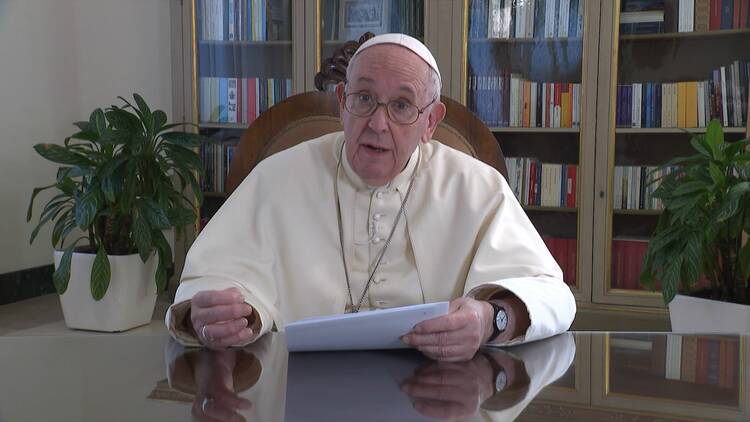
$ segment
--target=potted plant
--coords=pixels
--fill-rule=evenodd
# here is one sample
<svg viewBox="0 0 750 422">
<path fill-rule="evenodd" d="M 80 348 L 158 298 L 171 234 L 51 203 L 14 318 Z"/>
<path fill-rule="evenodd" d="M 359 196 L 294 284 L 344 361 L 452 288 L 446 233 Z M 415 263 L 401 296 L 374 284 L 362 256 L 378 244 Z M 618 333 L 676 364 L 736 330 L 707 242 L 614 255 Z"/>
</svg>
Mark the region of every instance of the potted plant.
<svg viewBox="0 0 750 422">
<path fill-rule="evenodd" d="M 124 105 L 94 110 L 87 121 L 73 123 L 80 129 L 65 140 L 63 145 L 51 144 L 38 144 L 33 147 L 42 157 L 60 165 L 54 183 L 33 190 L 27 214 L 27 221 L 31 220 L 34 201 L 39 193 L 48 189 L 56 189 L 56 194 L 44 205 L 29 242 L 35 241 L 41 227 L 48 223 L 53 224 L 52 234 L 55 268 L 53 283 L 59 294 L 66 324 L 72 328 L 102 331 L 122 331 L 150 322 L 158 292 L 165 289 L 167 282 L 167 270 L 172 263 L 172 251 L 163 231 L 193 223 L 196 217 L 191 200 L 182 193 L 188 185 L 201 202 L 202 194 L 196 175 L 202 172 L 202 161 L 193 149 L 206 139 L 202 136 L 173 130 L 183 124 L 167 124 L 167 115 L 161 110 L 152 111 L 140 95 L 134 94 L 135 106 L 120 96 Z"/>
<path fill-rule="evenodd" d="M 660 282 L 664 300 L 668 304 L 673 331 L 686 332 L 750 332 L 750 309 L 748 305 L 750 268 L 750 244 L 745 240 L 750 228 L 750 152 L 746 149 L 750 143 L 748 139 L 730 143 L 725 142 L 722 126 L 714 119 L 708 126 L 705 134 L 692 135 L 691 144 L 696 153 L 688 157 L 675 158 L 663 167 L 678 166 L 678 170 L 661 178 L 654 195 L 663 201 L 664 209 L 659 218 L 653 239 L 649 243 L 640 278 L 642 285 L 656 289 L 656 280 Z M 690 296 L 677 295 L 678 291 L 690 292 L 702 275 L 710 281 L 710 288 Z"/>
</svg>

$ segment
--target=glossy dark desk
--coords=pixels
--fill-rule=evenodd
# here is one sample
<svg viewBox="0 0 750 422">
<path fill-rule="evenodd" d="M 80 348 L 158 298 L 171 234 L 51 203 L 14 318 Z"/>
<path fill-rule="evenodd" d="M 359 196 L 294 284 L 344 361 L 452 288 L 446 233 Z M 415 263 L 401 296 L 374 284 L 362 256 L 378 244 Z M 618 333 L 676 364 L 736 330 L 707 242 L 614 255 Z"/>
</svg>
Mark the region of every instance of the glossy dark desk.
<svg viewBox="0 0 750 422">
<path fill-rule="evenodd" d="M 548 421 L 609 420 L 614 421 L 749 420 L 748 336 L 684 336 L 660 334 L 574 333 L 519 347 L 480 352 L 472 361 L 458 364 L 437 364 L 410 350 L 382 352 L 287 353 L 282 335 L 271 335 L 251 347 L 221 352 L 182 348 L 160 332 L 140 334 L 0 337 L 0 421 L 174 421 L 191 420 L 254 421 L 406 421 L 461 420 L 494 421 L 517 420 Z"/>
</svg>

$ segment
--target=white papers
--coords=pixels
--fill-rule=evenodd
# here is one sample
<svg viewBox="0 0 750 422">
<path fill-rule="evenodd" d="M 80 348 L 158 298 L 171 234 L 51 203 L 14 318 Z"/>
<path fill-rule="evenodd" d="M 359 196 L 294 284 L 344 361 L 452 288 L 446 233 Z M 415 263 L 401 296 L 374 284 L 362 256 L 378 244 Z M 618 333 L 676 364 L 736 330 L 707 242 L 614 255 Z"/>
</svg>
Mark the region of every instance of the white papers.
<svg viewBox="0 0 750 422">
<path fill-rule="evenodd" d="M 373 349 L 391 349 L 408 347 L 400 340 L 401 336 L 408 333 L 419 322 L 447 314 L 449 309 L 448 301 L 435 303 L 408 306 L 383 310 L 367 311 L 358 313 L 309 318 L 287 324 L 285 328 L 288 351 L 360 350 Z"/>
</svg>

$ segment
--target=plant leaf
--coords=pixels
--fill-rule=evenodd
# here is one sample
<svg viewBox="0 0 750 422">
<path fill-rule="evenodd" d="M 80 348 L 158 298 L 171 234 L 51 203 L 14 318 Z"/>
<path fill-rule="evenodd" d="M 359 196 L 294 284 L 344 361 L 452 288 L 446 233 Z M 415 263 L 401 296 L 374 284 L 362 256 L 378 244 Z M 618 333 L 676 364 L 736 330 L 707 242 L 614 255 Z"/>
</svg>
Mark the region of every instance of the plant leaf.
<svg viewBox="0 0 750 422">
<path fill-rule="evenodd" d="M 168 118 L 165 112 L 161 110 L 156 110 L 153 112 L 154 128 L 154 133 L 157 133 L 162 130 L 163 127 L 166 123 Z"/>
<path fill-rule="evenodd" d="M 166 142 L 188 148 L 195 148 L 201 145 L 201 143 L 208 143 L 210 139 L 198 134 L 182 132 L 169 132 L 161 134 L 161 136 Z"/>
<path fill-rule="evenodd" d="M 196 215 L 192 208 L 184 207 L 180 206 L 176 206 L 169 210 L 168 211 L 168 215 L 170 221 L 174 227 L 181 227 L 192 223 L 196 220 Z"/>
<path fill-rule="evenodd" d="M 710 186 L 703 182 L 699 181 L 689 181 L 679 185 L 672 194 L 675 196 L 689 195 L 698 192 L 702 191 L 707 190 Z"/>
<path fill-rule="evenodd" d="M 92 297 L 97 301 L 101 300 L 107 292 L 111 276 L 111 272 L 110 263 L 102 242 L 101 242 L 95 258 L 92 269 L 90 281 L 90 285 Z"/>
<path fill-rule="evenodd" d="M 32 216 L 33 204 L 36 197 L 39 193 L 43 191 L 51 188 L 56 186 L 56 184 L 52 184 L 47 186 L 34 188 L 32 194 L 27 210 L 27 214 L 26 219 L 27 222 L 31 220 Z"/>
<path fill-rule="evenodd" d="M 740 249 L 738 259 L 739 261 L 740 273 L 743 280 L 747 280 L 750 276 L 750 242 L 748 242 Z"/>
<path fill-rule="evenodd" d="M 722 203 L 716 218 L 717 222 L 722 222 L 728 219 L 733 216 L 738 212 L 739 208 L 740 201 L 736 199 L 729 198 Z"/>
<path fill-rule="evenodd" d="M 167 229 L 173 227 L 163 208 L 153 200 L 148 199 L 141 202 L 141 209 L 144 213 L 146 218 L 152 227 L 160 229 Z"/>
<path fill-rule="evenodd" d="M 83 230 L 87 230 L 95 218 L 98 206 L 95 196 L 91 195 L 88 195 L 76 202 L 75 209 L 75 220 L 79 228 Z"/>
<path fill-rule="evenodd" d="M 137 214 L 133 222 L 133 237 L 140 256 L 144 264 L 148 259 L 152 249 L 152 243 L 151 230 L 147 222 L 142 213 L 137 213 Z"/>
<path fill-rule="evenodd" d="M 64 147 L 53 144 L 37 144 L 33 147 L 37 153 L 48 160 L 59 164 L 63 164 L 84 167 L 92 167 L 95 163 L 81 154 L 72 151 Z"/>
<path fill-rule="evenodd" d="M 124 109 L 118 108 L 111 108 L 105 113 L 113 129 L 134 135 L 142 132 L 143 127 L 139 118 L 136 114 L 130 112 Z"/>
<path fill-rule="evenodd" d="M 704 136 L 698 135 L 691 138 L 690 142 L 694 149 L 703 155 L 710 158 L 712 157 L 712 153 L 707 145 L 707 143 Z"/>
<path fill-rule="evenodd" d="M 64 294 L 67 289 L 69 283 L 73 249 L 75 248 L 75 243 L 65 249 L 57 268 L 53 274 L 53 283 L 56 290 L 59 295 Z"/>
<path fill-rule="evenodd" d="M 89 131 L 101 136 L 106 129 L 107 123 L 104 112 L 101 108 L 96 108 L 91 114 L 89 120 Z"/>
<path fill-rule="evenodd" d="M 664 303 L 668 303 L 672 301 L 677 291 L 677 285 L 680 273 L 680 270 L 683 258 L 679 256 L 674 260 L 668 263 L 667 264 L 661 281 L 662 287 L 662 292 Z"/>
<path fill-rule="evenodd" d="M 116 199 L 113 182 L 111 175 L 107 175 L 102 178 L 101 183 L 101 189 L 108 203 L 115 203 Z"/>
<path fill-rule="evenodd" d="M 142 97 L 138 94 L 134 92 L 133 96 L 141 115 L 142 120 L 148 134 L 154 134 L 154 117 L 151 112 L 150 109 Z"/>
</svg>

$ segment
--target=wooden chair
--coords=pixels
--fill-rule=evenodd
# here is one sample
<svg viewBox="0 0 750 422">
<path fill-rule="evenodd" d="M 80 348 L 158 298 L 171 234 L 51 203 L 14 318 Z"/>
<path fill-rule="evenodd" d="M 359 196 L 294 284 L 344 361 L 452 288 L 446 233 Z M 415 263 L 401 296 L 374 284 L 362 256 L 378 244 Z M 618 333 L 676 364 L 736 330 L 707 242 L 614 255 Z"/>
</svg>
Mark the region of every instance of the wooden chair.
<svg viewBox="0 0 750 422">
<path fill-rule="evenodd" d="M 224 190 L 230 195 L 260 161 L 269 156 L 305 141 L 333 132 L 343 130 L 339 117 L 338 99 L 333 91 L 315 91 L 300 94 L 290 97 L 270 108 L 251 124 L 243 134 L 231 163 Z M 502 153 L 495 137 L 479 118 L 459 103 L 442 95 L 441 100 L 445 105 L 447 110 L 445 118 L 437 128 L 433 138 L 482 161 L 495 168 L 507 179 L 507 171 Z M 323 71 L 316 76 L 316 84 L 320 90 L 325 89 L 326 82 L 333 83 L 343 79 L 348 60 L 359 45 L 367 39 L 364 35 L 359 42 L 353 41 L 348 42 L 334 54 L 334 58 L 326 60 L 323 65 Z"/>
</svg>

